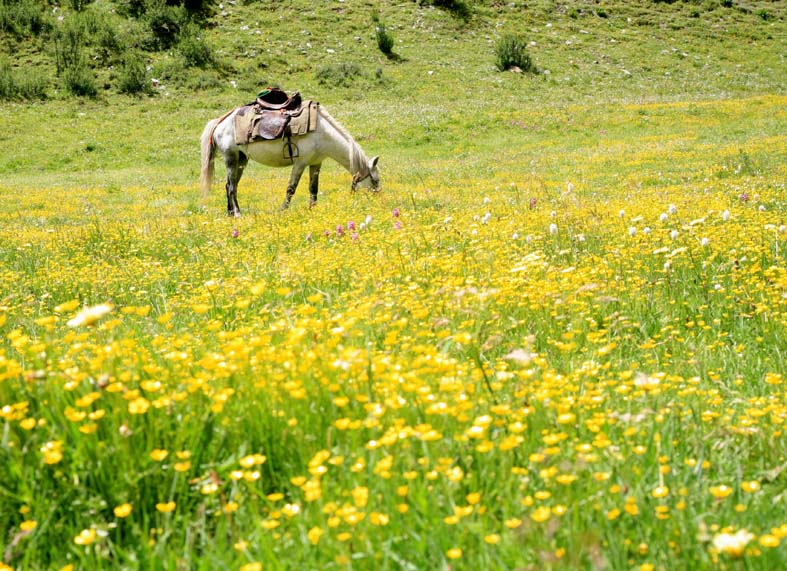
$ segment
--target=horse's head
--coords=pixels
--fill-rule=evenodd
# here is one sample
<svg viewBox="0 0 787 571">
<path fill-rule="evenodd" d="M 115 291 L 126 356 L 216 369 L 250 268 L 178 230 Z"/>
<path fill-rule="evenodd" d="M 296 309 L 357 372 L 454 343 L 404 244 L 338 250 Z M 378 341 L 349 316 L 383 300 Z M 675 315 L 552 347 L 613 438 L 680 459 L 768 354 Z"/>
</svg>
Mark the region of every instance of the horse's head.
<svg viewBox="0 0 787 571">
<path fill-rule="evenodd" d="M 360 187 L 369 189 L 374 192 L 379 192 L 382 188 L 378 166 L 379 158 L 380 157 L 376 156 L 370 159 L 369 159 L 364 173 L 360 172 L 356 173 L 353 178 L 352 187 L 353 191 Z"/>
</svg>

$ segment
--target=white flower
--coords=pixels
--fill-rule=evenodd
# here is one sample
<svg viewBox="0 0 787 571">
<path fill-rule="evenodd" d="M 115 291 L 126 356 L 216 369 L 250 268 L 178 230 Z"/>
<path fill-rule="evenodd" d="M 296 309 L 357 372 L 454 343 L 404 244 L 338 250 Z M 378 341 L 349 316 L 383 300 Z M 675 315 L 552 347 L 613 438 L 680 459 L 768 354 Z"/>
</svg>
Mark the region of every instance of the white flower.
<svg viewBox="0 0 787 571">
<path fill-rule="evenodd" d="M 528 244 L 532 242 L 532 237 L 531 235 L 527 235 L 525 239 L 526 243 L 528 243 Z"/>
<path fill-rule="evenodd" d="M 674 240 L 678 237 L 679 233 L 677 230 L 672 230 L 670 233 L 670 238 Z"/>
<path fill-rule="evenodd" d="M 636 235 L 637 231 L 636 227 L 632 226 L 633 227 L 629 227 L 628 232 L 629 236 L 633 237 L 634 236 Z"/>
<path fill-rule="evenodd" d="M 514 240 L 516 240 L 520 237 L 519 236 L 517 232 L 514 232 L 512 236 L 513 241 Z"/>
<path fill-rule="evenodd" d="M 725 210 L 722 214 L 722 220 L 726 222 L 727 221 L 728 221 L 730 217 L 730 214 L 729 210 Z"/>
<path fill-rule="evenodd" d="M 667 221 L 668 217 L 667 213 L 662 213 L 659 218 L 660 222 L 664 223 L 665 222 Z"/>
<path fill-rule="evenodd" d="M 781 233 L 785 233 L 783 232 L 787 231 L 787 226 L 785 225 L 780 225 L 779 228 L 779 232 Z"/>
<path fill-rule="evenodd" d="M 573 190 L 573 184 L 570 182 L 568 182 L 567 185 L 567 192 L 572 192 Z"/>
<path fill-rule="evenodd" d="M 714 290 L 718 291 L 721 290 L 721 285 L 719 284 L 715 284 L 714 286 Z"/>
<path fill-rule="evenodd" d="M 761 205 L 763 204 L 759 205 L 758 210 L 761 211 L 765 211 L 766 209 L 765 205 Z"/>
<path fill-rule="evenodd" d="M 485 205 L 489 204 L 490 200 L 489 197 L 484 197 L 483 202 L 484 206 Z"/>
<path fill-rule="evenodd" d="M 670 204 L 668 208 L 668 212 L 671 214 L 673 214 L 677 213 L 677 208 L 674 204 Z"/>
<path fill-rule="evenodd" d="M 701 240 L 701 246 L 705 247 L 706 246 L 710 243 L 709 242 L 708 238 L 704 237 Z"/>
<path fill-rule="evenodd" d="M 552 210 L 550 214 L 551 217 L 554 218 L 556 217 L 556 211 Z"/>
<path fill-rule="evenodd" d="M 372 220 L 372 216 L 371 215 L 367 215 L 365 219 L 365 222 L 367 226 L 371 224 Z"/>
<path fill-rule="evenodd" d="M 666 261 L 663 267 L 665 271 L 669 270 L 671 267 L 671 263 L 670 261 Z"/>
<path fill-rule="evenodd" d="M 112 312 L 115 306 L 105 303 L 90 307 L 85 307 L 75 316 L 66 323 L 70 327 L 76 327 L 93 325 L 95 323 L 102 317 Z"/>
<path fill-rule="evenodd" d="M 621 209 L 618 214 L 619 217 L 622 218 L 625 216 L 625 210 Z"/>
<path fill-rule="evenodd" d="M 551 223 L 549 227 L 549 230 L 550 234 L 554 234 L 553 235 L 557 233 L 558 229 L 557 225 L 555 223 Z"/>
<path fill-rule="evenodd" d="M 743 529 L 734 534 L 724 533 L 720 533 L 714 536 L 712 540 L 713 546 L 720 552 L 736 558 L 741 557 L 745 548 L 754 536 L 746 530 Z"/>
<path fill-rule="evenodd" d="M 643 233 L 646 234 L 650 234 L 651 230 L 649 227 L 645 227 L 643 230 Z"/>
<path fill-rule="evenodd" d="M 482 225 L 483 224 L 487 224 L 491 218 L 491 213 L 487 212 L 488 213 L 485 213 L 481 220 Z"/>
</svg>

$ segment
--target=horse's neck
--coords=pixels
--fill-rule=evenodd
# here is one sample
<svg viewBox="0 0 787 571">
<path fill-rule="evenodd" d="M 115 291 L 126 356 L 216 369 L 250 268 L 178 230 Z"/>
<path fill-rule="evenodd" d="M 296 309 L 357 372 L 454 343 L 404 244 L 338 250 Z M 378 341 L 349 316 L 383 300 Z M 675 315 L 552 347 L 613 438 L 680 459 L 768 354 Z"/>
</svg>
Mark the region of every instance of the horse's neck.
<svg viewBox="0 0 787 571">
<path fill-rule="evenodd" d="M 352 156 L 357 153 L 359 160 L 363 155 L 361 149 L 351 137 L 334 124 L 335 120 L 329 119 L 323 116 L 324 121 L 327 126 L 325 130 L 327 139 L 329 140 L 328 148 L 330 157 L 345 168 L 349 173 L 354 175 L 359 168 L 358 164 L 353 168 Z"/>
</svg>

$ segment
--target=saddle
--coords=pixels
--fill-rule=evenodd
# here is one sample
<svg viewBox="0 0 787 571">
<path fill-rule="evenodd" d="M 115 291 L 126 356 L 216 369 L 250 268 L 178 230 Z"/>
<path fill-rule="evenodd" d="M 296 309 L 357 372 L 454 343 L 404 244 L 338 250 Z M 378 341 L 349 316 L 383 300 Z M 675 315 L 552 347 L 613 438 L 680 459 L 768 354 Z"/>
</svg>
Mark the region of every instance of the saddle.
<svg viewBox="0 0 787 571">
<path fill-rule="evenodd" d="M 235 138 L 237 144 L 246 144 L 259 139 L 265 140 L 286 139 L 288 147 L 295 146 L 290 141 L 292 136 L 303 135 L 316 129 L 318 103 L 311 101 L 303 101 L 298 91 L 290 95 L 277 88 L 269 88 L 259 93 L 256 100 L 238 109 L 235 118 Z M 291 147 L 287 158 L 293 157 Z"/>
<path fill-rule="evenodd" d="M 259 93 L 255 102 L 262 110 L 296 110 L 300 108 L 302 101 L 299 91 L 294 92 L 291 96 L 281 89 L 275 88 L 267 88 Z"/>
</svg>

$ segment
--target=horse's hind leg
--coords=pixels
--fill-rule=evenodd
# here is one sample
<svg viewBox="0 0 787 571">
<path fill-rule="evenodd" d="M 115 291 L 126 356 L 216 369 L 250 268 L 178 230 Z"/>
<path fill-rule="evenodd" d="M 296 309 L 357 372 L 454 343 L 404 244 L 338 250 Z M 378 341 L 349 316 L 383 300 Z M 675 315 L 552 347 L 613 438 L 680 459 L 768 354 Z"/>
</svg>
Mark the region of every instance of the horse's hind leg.
<svg viewBox="0 0 787 571">
<path fill-rule="evenodd" d="M 320 173 L 321 163 L 314 165 L 310 165 L 310 179 L 309 183 L 310 201 L 310 208 L 315 206 L 317 202 L 318 194 L 319 175 Z"/>
<path fill-rule="evenodd" d="M 227 170 L 227 178 L 226 189 L 228 205 L 228 215 L 237 217 L 240 216 L 240 210 L 237 199 L 237 189 L 239 181 L 248 162 L 248 157 L 243 153 L 239 151 L 237 153 L 225 156 L 225 162 Z"/>
<path fill-rule="evenodd" d="M 295 192 L 306 165 L 303 163 L 294 163 L 289 182 L 287 187 L 285 199 L 281 207 L 282 211 L 288 208 L 291 200 Z"/>
</svg>

